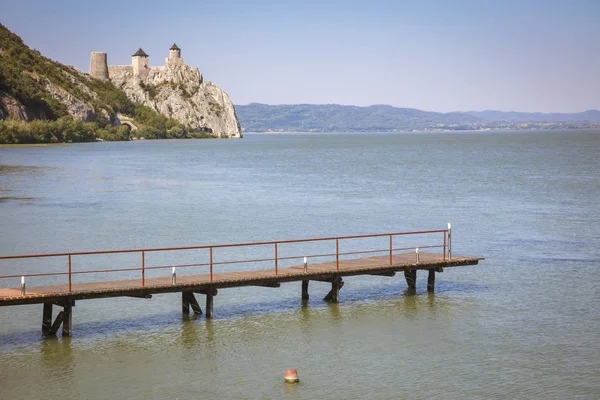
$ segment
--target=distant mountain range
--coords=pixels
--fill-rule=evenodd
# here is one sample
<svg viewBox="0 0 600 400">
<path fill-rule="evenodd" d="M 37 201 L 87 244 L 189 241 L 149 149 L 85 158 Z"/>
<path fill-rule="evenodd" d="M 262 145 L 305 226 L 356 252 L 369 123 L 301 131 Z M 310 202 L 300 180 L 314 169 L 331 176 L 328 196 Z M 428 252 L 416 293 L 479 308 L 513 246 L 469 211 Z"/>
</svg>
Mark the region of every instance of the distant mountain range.
<svg viewBox="0 0 600 400">
<path fill-rule="evenodd" d="M 516 112 L 507 112 L 491 110 L 484 111 L 470 111 L 462 113 L 487 121 L 497 121 L 520 122 L 571 122 L 575 121 L 580 122 L 600 122 L 600 111 L 596 110 L 590 110 L 578 113 L 538 113 Z"/>
<path fill-rule="evenodd" d="M 272 105 L 253 103 L 246 105 L 235 105 L 236 112 L 243 129 L 248 132 L 262 132 L 269 131 L 282 132 L 286 131 L 299 132 L 382 131 L 480 130 L 503 129 L 556 129 L 600 127 L 600 111 L 594 110 L 574 114 L 554 113 L 532 113 L 489 111 L 476 111 L 441 113 L 424 111 L 410 108 L 400 108 L 387 105 L 376 105 L 365 107 L 337 105 L 311 105 L 307 104 L 289 105 Z"/>
</svg>

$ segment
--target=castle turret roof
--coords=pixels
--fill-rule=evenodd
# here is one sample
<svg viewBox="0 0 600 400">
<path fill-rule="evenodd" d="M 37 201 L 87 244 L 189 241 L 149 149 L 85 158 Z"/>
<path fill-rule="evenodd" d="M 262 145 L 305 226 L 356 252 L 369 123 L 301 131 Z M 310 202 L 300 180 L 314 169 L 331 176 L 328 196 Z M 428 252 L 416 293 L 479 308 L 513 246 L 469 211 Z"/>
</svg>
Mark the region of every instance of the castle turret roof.
<svg viewBox="0 0 600 400">
<path fill-rule="evenodd" d="M 175 43 L 171 46 L 170 50 L 181 50 Z"/>
<path fill-rule="evenodd" d="M 141 57 L 148 57 L 148 54 L 145 53 L 142 49 L 143 48 L 139 48 L 137 52 L 131 56 L 134 57 L 138 56 Z"/>
</svg>

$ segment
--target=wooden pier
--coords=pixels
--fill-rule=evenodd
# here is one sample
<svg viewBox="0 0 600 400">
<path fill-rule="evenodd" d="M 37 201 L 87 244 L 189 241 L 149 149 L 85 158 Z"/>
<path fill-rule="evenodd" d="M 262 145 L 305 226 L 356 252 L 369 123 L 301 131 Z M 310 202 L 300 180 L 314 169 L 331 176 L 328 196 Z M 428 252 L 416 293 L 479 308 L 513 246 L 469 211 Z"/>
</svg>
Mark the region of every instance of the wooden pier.
<svg viewBox="0 0 600 400">
<path fill-rule="evenodd" d="M 205 317 L 213 318 L 213 299 L 220 289 L 246 286 L 279 287 L 281 283 L 301 281 L 301 299 L 306 300 L 309 296 L 308 288 L 310 280 L 331 283 L 331 288 L 324 301 L 339 302 L 339 290 L 344 286 L 343 278 L 347 276 L 374 275 L 393 277 L 398 272 L 403 272 L 409 289 L 416 290 L 416 275 L 418 270 L 428 271 L 427 291 L 433 292 L 435 287 L 435 274 L 449 267 L 475 265 L 484 258 L 455 256 L 451 251 L 451 229 L 443 230 L 387 233 L 383 234 L 333 237 L 265 242 L 183 247 L 24 255 L 18 256 L 1 256 L 0 260 L 16 260 L 52 258 L 59 257 L 67 259 L 67 272 L 43 272 L 3 275 L 0 279 L 21 279 L 21 288 L 0 288 L 0 306 L 10 306 L 28 304 L 43 304 L 42 329 L 43 333 L 53 335 L 62 327 L 62 336 L 70 336 L 72 331 L 72 313 L 76 301 L 81 300 L 116 297 L 152 298 L 152 294 L 180 292 L 182 300 L 182 313 L 189 316 L 190 311 L 198 315 L 203 313 L 195 295 L 200 294 L 206 296 Z M 140 266 L 131 268 L 74 271 L 72 257 L 123 254 L 140 253 Z M 209 262 L 146 266 L 147 253 L 183 251 L 188 250 L 208 250 Z M 266 258 L 219 261 L 214 259 L 213 250 L 218 249 L 252 247 L 273 246 L 273 257 Z M 280 256 L 281 245 L 335 241 L 335 252 L 306 255 Z M 128 272 L 140 271 L 140 278 L 96 282 L 73 283 L 73 276 L 89 274 Z M 340 252 L 340 242 L 365 238 L 389 240 L 389 247 L 373 249 Z M 427 236 L 443 234 L 443 243 L 411 247 L 394 247 L 394 238 L 401 236 Z M 213 269 L 226 264 L 240 264 L 273 263 L 273 268 L 265 269 L 220 272 Z M 65 284 L 28 287 L 25 279 L 61 276 L 68 278 Z M 200 274 L 177 276 L 176 270 L 192 268 L 209 270 Z M 146 277 L 148 271 L 167 269 L 170 274 L 160 277 Z M 297 259 L 303 260 L 303 264 L 280 267 L 280 263 Z M 53 321 L 53 311 L 54 304 L 62 309 Z M 330 257 L 329 261 L 314 263 L 308 260 Z M 385 253 L 385 255 L 363 256 L 369 253 Z"/>
</svg>

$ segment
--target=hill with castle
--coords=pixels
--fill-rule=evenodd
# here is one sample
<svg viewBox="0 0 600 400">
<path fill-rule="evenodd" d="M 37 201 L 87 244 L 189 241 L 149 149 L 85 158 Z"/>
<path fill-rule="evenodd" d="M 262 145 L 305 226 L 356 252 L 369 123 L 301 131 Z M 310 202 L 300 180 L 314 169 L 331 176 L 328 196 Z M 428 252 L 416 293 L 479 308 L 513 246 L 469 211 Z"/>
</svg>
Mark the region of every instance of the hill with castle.
<svg viewBox="0 0 600 400">
<path fill-rule="evenodd" d="M 141 48 L 132 55 L 132 65 L 108 66 L 106 53 L 96 52 L 91 53 L 89 73 L 91 77 L 102 80 L 109 80 L 118 88 L 124 91 L 131 100 L 148 106 L 166 116 L 177 120 L 195 129 L 208 130 L 222 137 L 241 137 L 241 129 L 235 113 L 234 105 L 227 94 L 211 82 L 204 82 L 199 69 L 186 65 L 181 57 L 181 49 L 174 43 L 169 50 L 169 57 L 165 59 L 165 65 L 150 67 L 150 57 Z"/>
<path fill-rule="evenodd" d="M 129 140 L 133 138 L 175 138 L 198 137 L 239 138 L 243 136 L 233 104 L 227 94 L 213 83 L 205 80 L 199 70 L 185 64 L 179 47 L 174 43 L 163 66 L 150 66 L 150 57 L 141 48 L 133 54 L 131 65 L 109 66 L 107 52 L 91 52 L 89 74 L 49 59 L 24 44 L 20 37 L 0 24 L 0 143 L 54 142 L 104 140 Z"/>
</svg>

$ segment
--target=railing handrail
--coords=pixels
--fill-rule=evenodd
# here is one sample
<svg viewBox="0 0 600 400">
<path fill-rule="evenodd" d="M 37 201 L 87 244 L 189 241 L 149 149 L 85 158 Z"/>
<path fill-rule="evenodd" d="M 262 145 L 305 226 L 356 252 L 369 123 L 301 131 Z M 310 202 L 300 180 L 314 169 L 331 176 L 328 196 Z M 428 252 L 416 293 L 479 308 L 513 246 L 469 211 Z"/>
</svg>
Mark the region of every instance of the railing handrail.
<svg viewBox="0 0 600 400">
<path fill-rule="evenodd" d="M 141 287 L 145 287 L 145 270 L 172 268 L 172 283 L 176 283 L 176 267 L 209 266 L 210 282 L 213 282 L 213 266 L 218 265 L 274 261 L 275 276 L 278 276 L 279 261 L 287 260 L 304 257 L 306 270 L 306 257 L 314 257 L 335 256 L 336 271 L 340 271 L 340 256 L 347 255 L 360 254 L 389 251 L 389 266 L 393 266 L 393 251 L 411 249 L 413 248 L 393 248 L 393 236 L 443 233 L 443 245 L 420 246 L 423 248 L 434 248 L 439 247 L 443 248 L 443 260 L 451 259 L 451 226 L 450 222 L 447 229 L 369 234 L 285 240 L 194 246 L 188 246 L 161 248 L 150 248 L 96 251 L 35 254 L 8 256 L 0 256 L 0 260 L 10 260 L 30 258 L 68 257 L 68 268 L 66 272 L 36 273 L 0 276 L 0 279 L 8 279 L 21 276 L 21 295 L 25 296 L 26 277 L 62 275 L 68 275 L 68 293 L 72 292 L 72 276 L 82 274 L 133 271 L 141 271 Z M 141 267 L 98 270 L 72 271 L 72 257 L 84 255 L 127 254 L 129 253 L 141 253 Z M 209 249 L 209 263 L 199 263 L 164 266 L 146 266 L 145 257 L 146 252 L 157 252 L 191 250 L 199 249 Z M 274 258 L 268 258 L 220 261 L 215 262 L 213 258 L 213 250 L 217 248 L 225 248 L 259 246 L 265 246 L 274 244 Z M 312 255 L 280 257 L 278 253 L 278 245 L 283 244 L 316 242 L 318 241 L 335 241 L 335 253 L 331 253 Z M 389 249 L 382 249 L 340 252 L 340 240 L 371 238 L 376 237 L 389 237 Z M 419 261 L 419 246 L 415 250 L 417 264 Z"/>
<path fill-rule="evenodd" d="M 207 249 L 239 247 L 295 243 L 310 242 L 333 240 L 340 240 L 391 236 L 410 235 L 434 233 L 448 232 L 448 228 L 436 230 L 414 231 L 359 235 L 324 237 L 273 241 L 234 243 L 213 245 L 191 246 L 172 247 L 162 248 L 145 248 L 133 249 L 111 250 L 76 252 L 48 253 L 5 256 L 0 256 L 0 260 L 15 259 L 56 257 L 67 256 L 89 255 L 130 253 L 149 252 L 174 251 Z"/>
<path fill-rule="evenodd" d="M 137 267 L 110 269 L 102 269 L 79 271 L 71 272 L 71 275 L 77 275 L 101 273 L 139 271 L 161 269 L 169 269 L 173 267 L 179 268 L 198 267 L 210 267 L 210 262 L 205 263 L 178 264 L 160 265 L 156 265 Z M 233 260 L 213 262 L 213 265 L 218 265 L 239 264 L 272 261 L 282 261 L 305 258 L 319 258 L 336 256 L 336 253 L 325 253 L 321 254 L 315 254 L 299 255 L 271 258 L 253 259 Z M 53 276 L 58 275 L 69 275 L 69 272 L 53 272 L 49 273 L 26 273 L 0 276 L 0 279 L 5 279 L 19 277 L 23 276 L 28 277 Z M 391 251 L 387 247 L 386 249 L 376 249 L 359 251 L 339 252 L 338 256 L 372 253 L 381 253 Z M 392 251 L 414 250 L 416 246 L 409 246 L 411 247 L 391 248 Z M 432 245 L 428 246 L 418 246 L 419 249 L 436 248 L 444 248 L 444 245 Z"/>
</svg>

